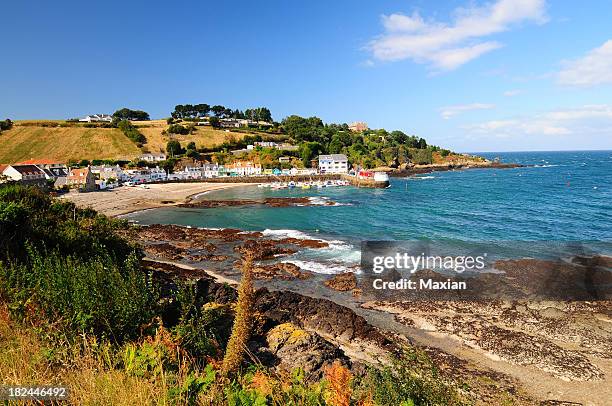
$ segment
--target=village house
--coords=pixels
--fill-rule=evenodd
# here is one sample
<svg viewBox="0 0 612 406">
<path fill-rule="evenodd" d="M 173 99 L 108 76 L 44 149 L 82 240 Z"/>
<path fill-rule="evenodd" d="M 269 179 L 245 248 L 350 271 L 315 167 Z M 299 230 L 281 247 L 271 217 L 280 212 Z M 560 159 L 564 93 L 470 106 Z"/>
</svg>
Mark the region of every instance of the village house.
<svg viewBox="0 0 612 406">
<path fill-rule="evenodd" d="M 245 119 L 229 118 L 222 118 L 219 120 L 221 128 L 230 128 L 253 127 L 271 127 L 274 125 L 267 122 L 261 121 L 257 121 Z"/>
<path fill-rule="evenodd" d="M 185 179 L 200 179 L 204 177 L 203 175 L 204 169 L 200 166 L 189 166 L 184 169 L 185 177 Z"/>
<path fill-rule="evenodd" d="M 37 186 L 42 187 L 46 186 L 46 178 L 45 174 L 41 169 L 34 165 L 21 165 L 15 164 L 6 166 L 1 174 L 9 180 L 15 181 L 25 185 Z"/>
<path fill-rule="evenodd" d="M 88 115 L 83 118 L 79 119 L 80 122 L 89 122 L 87 123 L 96 122 L 112 122 L 113 117 L 111 115 L 105 114 L 91 114 L 93 115 Z"/>
<path fill-rule="evenodd" d="M 260 142 L 256 142 L 252 145 L 247 145 L 247 150 L 253 150 L 255 147 L 270 148 L 287 151 L 294 151 L 298 149 L 298 146 L 286 143 L 278 143 L 271 141 L 262 141 Z"/>
<path fill-rule="evenodd" d="M 45 159 L 34 159 L 17 163 L 15 165 L 34 165 L 44 172 L 46 179 L 51 180 L 55 180 L 60 177 L 66 177 L 68 173 L 68 167 L 63 163 L 58 162 L 53 160 Z"/>
<path fill-rule="evenodd" d="M 163 153 L 154 154 L 152 153 L 148 153 L 140 156 L 139 159 L 148 162 L 159 162 L 164 161 L 167 159 L 167 155 Z"/>
<path fill-rule="evenodd" d="M 150 168 L 150 177 L 152 182 L 159 182 L 167 180 L 168 176 L 167 172 L 157 166 L 154 168 Z"/>
<path fill-rule="evenodd" d="M 318 166 L 320 174 L 343 174 L 348 173 L 348 159 L 346 155 L 342 154 L 333 154 L 329 155 L 319 155 Z"/>
<path fill-rule="evenodd" d="M 151 180 L 151 174 L 149 168 L 138 168 L 136 169 L 129 169 L 126 171 L 129 181 L 136 184 L 149 183 Z"/>
<path fill-rule="evenodd" d="M 99 179 L 107 182 L 108 183 L 112 183 L 113 180 L 122 182 L 128 180 L 127 174 L 123 171 L 119 165 L 112 166 L 110 165 L 101 165 L 99 166 L 91 166 L 90 169 L 93 173 L 97 175 Z"/>
<path fill-rule="evenodd" d="M 243 119 L 229 118 L 223 118 L 219 120 L 220 126 L 223 128 L 234 128 L 247 127 L 248 125 L 248 120 Z"/>
<path fill-rule="evenodd" d="M 96 190 L 95 176 L 89 166 L 85 168 L 76 168 L 70 169 L 69 173 L 66 179 L 66 185 L 70 188 L 76 188 L 80 190 L 85 192 L 92 191 Z"/>
<path fill-rule="evenodd" d="M 256 164 L 251 161 L 238 161 L 233 164 L 227 165 L 226 164 L 226 168 L 231 175 L 236 176 L 250 176 L 261 175 L 262 171 L 262 168 L 260 164 Z"/>
<path fill-rule="evenodd" d="M 369 128 L 366 122 L 354 122 L 350 124 L 349 123 L 349 128 L 352 132 L 356 132 L 359 133 L 368 130 Z"/>
<path fill-rule="evenodd" d="M 214 178 L 225 175 L 224 167 L 216 164 L 204 164 L 201 170 L 204 178 Z"/>
</svg>

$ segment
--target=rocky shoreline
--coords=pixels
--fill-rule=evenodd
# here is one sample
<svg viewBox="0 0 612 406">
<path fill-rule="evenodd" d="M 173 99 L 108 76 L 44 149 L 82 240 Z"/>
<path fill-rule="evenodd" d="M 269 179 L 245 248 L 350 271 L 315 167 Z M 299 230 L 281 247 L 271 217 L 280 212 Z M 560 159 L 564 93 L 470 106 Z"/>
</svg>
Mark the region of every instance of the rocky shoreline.
<svg viewBox="0 0 612 406">
<path fill-rule="evenodd" d="M 271 197 L 259 200 L 238 199 L 234 200 L 205 200 L 191 201 L 177 205 L 178 207 L 189 208 L 207 208 L 228 207 L 251 206 L 255 206 L 259 205 L 273 207 L 309 206 L 321 205 L 320 203 L 316 203 L 307 197 Z M 328 205 L 332 206 L 336 204 L 335 202 L 327 200 L 323 205 Z"/>
<path fill-rule="evenodd" d="M 143 247 L 151 259 L 187 264 L 187 268 L 155 264 L 156 271 L 174 278 L 200 279 L 216 273 L 233 281 L 239 280 L 241 257 L 248 254 L 256 260 L 254 273 L 258 288 L 258 307 L 266 317 L 252 351 L 286 369 L 303 362 L 314 377 L 326 361 L 335 357 L 358 371 L 367 365 L 382 364 L 398 349 L 387 344 L 414 345 L 429 355 L 439 368 L 452 377 L 460 376 L 469 382 L 475 403 L 488 404 L 499 402 L 499 395 L 509 396 L 518 404 L 535 404 L 547 400 L 581 402 L 589 400 L 586 404 L 605 404 L 600 401 L 612 395 L 608 389 L 612 370 L 612 305 L 610 301 L 497 300 L 475 301 L 373 299 L 358 286 L 363 279 L 353 274 L 329 275 L 314 274 L 281 259 L 299 250 L 325 248 L 329 244 L 322 240 L 287 238 L 272 239 L 259 232 L 246 232 L 235 229 L 210 230 L 169 225 L 133 226 L 132 235 Z M 534 259 L 502 264 L 516 283 L 522 283 L 520 269 L 548 269 Z M 609 259 L 601 258 L 596 261 L 598 265 L 609 266 Z M 310 356 L 295 357 L 297 353 Z"/>
<path fill-rule="evenodd" d="M 439 164 L 425 165 L 419 165 L 393 170 L 389 172 L 389 177 L 404 177 L 430 173 L 456 170 L 479 169 L 509 169 L 525 167 L 528 165 L 512 163 L 489 162 L 483 163 L 477 163 L 454 164 L 443 165 Z"/>
</svg>

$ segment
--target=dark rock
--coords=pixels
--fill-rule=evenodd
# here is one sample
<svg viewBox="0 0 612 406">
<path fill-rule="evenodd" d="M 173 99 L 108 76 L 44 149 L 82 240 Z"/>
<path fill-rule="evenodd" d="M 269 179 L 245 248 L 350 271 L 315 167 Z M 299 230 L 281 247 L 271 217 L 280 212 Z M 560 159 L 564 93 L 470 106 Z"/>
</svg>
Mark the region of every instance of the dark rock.
<svg viewBox="0 0 612 406">
<path fill-rule="evenodd" d="M 268 345 L 268 351 L 276 357 L 278 363 L 277 367 L 288 372 L 300 367 L 304 371 L 307 381 L 312 382 L 320 380 L 323 376 L 325 368 L 331 365 L 335 360 L 350 368 L 351 364 L 347 356 L 338 348 L 324 339 L 316 333 L 303 330 L 291 323 L 284 323 L 275 327 L 268 332 L 266 336 L 266 340 Z"/>
</svg>

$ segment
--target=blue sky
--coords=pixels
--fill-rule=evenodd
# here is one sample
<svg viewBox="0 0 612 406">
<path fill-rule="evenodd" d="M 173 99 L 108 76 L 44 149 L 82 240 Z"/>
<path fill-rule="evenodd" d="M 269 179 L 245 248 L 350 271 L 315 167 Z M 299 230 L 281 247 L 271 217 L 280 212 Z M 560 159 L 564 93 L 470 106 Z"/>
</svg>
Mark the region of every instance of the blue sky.
<svg viewBox="0 0 612 406">
<path fill-rule="evenodd" d="M 196 103 L 222 104 L 235 109 L 268 105 L 277 121 L 290 114 L 319 116 L 326 122 L 366 121 L 373 128 L 399 129 L 458 151 L 612 149 L 612 3 L 608 0 L 589 0 L 588 7 L 570 0 L 328 1 L 288 2 L 279 0 L 219 2 L 197 1 L 166 2 L 146 1 L 107 1 L 91 7 L 75 1 L 24 1 L 3 3 L 0 30 L 0 115 L 16 119 L 69 118 L 91 113 L 111 113 L 121 106 L 146 110 L 155 118 L 167 117 L 175 104 Z"/>
</svg>

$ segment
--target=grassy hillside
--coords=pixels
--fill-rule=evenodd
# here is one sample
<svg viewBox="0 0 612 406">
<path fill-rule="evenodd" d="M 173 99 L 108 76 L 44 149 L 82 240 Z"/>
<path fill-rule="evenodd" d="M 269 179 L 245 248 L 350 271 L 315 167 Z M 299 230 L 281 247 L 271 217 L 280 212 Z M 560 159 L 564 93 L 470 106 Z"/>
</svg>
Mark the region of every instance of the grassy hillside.
<svg viewBox="0 0 612 406">
<path fill-rule="evenodd" d="M 22 126 L 16 125 L 11 130 L 3 132 L 0 136 L 0 163 L 12 163 L 30 159 L 41 158 L 55 159 L 59 161 L 67 161 L 71 159 L 91 159 L 95 158 L 106 159 L 132 158 L 141 152 L 119 129 L 72 127 L 59 128 L 55 127 Z"/>
<path fill-rule="evenodd" d="M 108 128 L 86 128 L 79 124 L 71 124 L 67 127 L 64 121 L 46 120 L 28 120 L 16 122 L 13 128 L 0 134 L 0 163 L 13 163 L 26 160 L 46 158 L 65 162 L 71 159 L 79 160 L 84 159 L 133 159 L 143 152 L 118 129 Z M 208 147 L 219 144 L 233 137 L 237 139 L 243 138 L 243 134 L 217 130 L 210 128 L 198 127 L 196 133 L 189 135 L 177 135 L 172 137 L 184 145 L 193 140 L 198 147 Z M 134 123 L 147 139 L 142 150 L 153 152 L 164 151 L 166 144 L 170 139 L 168 135 L 162 135 L 162 131 L 167 128 L 165 120 L 154 120 L 147 122 L 138 122 Z"/>
<path fill-rule="evenodd" d="M 209 147 L 223 143 L 231 138 L 240 139 L 245 135 L 241 133 L 231 132 L 223 130 L 216 130 L 209 127 L 197 127 L 195 134 L 185 135 L 172 135 L 172 139 L 178 140 L 183 146 L 192 141 L 195 141 L 197 147 Z M 152 152 L 157 152 L 165 150 L 165 147 L 170 138 L 167 134 L 163 136 L 162 131 L 168 127 L 165 120 L 153 120 L 142 122 L 135 122 L 133 123 L 138 129 L 148 139 L 145 148 Z"/>
</svg>

